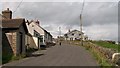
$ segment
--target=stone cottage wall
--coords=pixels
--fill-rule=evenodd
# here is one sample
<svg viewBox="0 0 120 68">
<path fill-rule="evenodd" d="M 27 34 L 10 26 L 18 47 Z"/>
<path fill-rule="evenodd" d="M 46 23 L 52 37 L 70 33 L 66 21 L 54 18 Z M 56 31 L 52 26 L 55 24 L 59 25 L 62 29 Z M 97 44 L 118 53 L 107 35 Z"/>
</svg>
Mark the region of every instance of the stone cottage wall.
<svg viewBox="0 0 120 68">
<path fill-rule="evenodd" d="M 25 42 L 26 40 L 25 44 L 26 42 L 25 46 L 26 44 L 28 50 L 28 48 L 33 48 L 38 49 L 38 48 L 35 43 L 32 37 L 27 35 L 26 36 Z"/>
<path fill-rule="evenodd" d="M 11 47 L 14 55 L 16 55 L 16 40 L 17 42 L 16 37 L 16 32 L 9 32 L 11 33 L 6 33 L 6 35 Z"/>
<path fill-rule="evenodd" d="M 16 32 L 13 32 L 5 33 L 3 30 L 2 35 L 2 62 L 3 64 L 7 62 L 12 59 L 13 56 L 16 56 Z"/>
</svg>

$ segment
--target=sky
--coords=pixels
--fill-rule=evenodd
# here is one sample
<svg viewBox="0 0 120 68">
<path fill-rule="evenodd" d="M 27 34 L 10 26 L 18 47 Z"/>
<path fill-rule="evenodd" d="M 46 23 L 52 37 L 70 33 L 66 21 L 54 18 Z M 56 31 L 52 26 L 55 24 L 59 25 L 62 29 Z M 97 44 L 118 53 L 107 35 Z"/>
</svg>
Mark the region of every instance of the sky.
<svg viewBox="0 0 120 68">
<path fill-rule="evenodd" d="M 80 20 L 79 18 L 82 7 L 83 2 L 78 2 L 78 0 L 74 1 L 76 2 L 71 2 L 72 0 L 69 2 L 63 2 L 65 1 L 59 2 L 36 2 L 38 1 L 32 2 L 22 2 L 20 6 L 17 8 L 20 2 L 4 2 L 0 3 L 0 6 L 2 3 L 2 9 L 0 9 L 1 11 L 6 9 L 7 8 L 11 8 L 9 9 L 13 11 L 13 18 L 25 18 L 27 20 L 38 20 L 40 21 L 40 25 L 49 32 L 54 36 L 52 37 L 56 37 L 60 34 L 59 29 L 60 26 L 61 28 L 61 33 L 62 35 L 66 33 L 70 28 L 70 30 L 74 30 L 75 29 L 80 30 Z M 107 1 L 105 2 L 97 2 L 93 1 L 93 2 L 86 1 L 85 3 L 83 12 L 82 16 L 83 32 L 90 38 L 88 39 L 97 40 L 112 40 L 117 41 L 118 39 L 118 2 L 116 2 L 117 0 L 114 2 Z"/>
</svg>

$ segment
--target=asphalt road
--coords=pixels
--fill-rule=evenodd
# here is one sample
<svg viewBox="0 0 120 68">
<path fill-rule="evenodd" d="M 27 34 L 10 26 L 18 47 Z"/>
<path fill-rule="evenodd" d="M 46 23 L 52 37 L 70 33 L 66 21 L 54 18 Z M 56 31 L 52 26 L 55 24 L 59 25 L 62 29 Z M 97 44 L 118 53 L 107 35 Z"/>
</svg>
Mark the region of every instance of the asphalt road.
<svg viewBox="0 0 120 68">
<path fill-rule="evenodd" d="M 98 66 L 98 64 L 95 59 L 90 53 L 89 51 L 85 50 L 85 48 L 83 47 L 73 45 L 63 44 L 61 46 L 59 45 L 53 46 L 49 48 L 48 48 L 45 50 L 39 51 L 35 53 L 32 56 L 21 60 L 15 61 L 5 64 L 5 66 Z"/>
</svg>

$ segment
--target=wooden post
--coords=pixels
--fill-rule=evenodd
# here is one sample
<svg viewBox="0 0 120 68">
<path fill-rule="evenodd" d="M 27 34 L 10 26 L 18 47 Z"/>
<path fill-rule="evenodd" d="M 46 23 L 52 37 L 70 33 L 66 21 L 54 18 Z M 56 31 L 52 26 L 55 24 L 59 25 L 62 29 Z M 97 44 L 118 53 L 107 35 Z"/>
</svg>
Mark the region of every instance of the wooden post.
<svg viewBox="0 0 120 68">
<path fill-rule="evenodd" d="M 80 30 L 82 33 L 82 14 L 80 14 Z M 81 44 L 83 47 L 83 35 L 81 33 Z"/>
</svg>

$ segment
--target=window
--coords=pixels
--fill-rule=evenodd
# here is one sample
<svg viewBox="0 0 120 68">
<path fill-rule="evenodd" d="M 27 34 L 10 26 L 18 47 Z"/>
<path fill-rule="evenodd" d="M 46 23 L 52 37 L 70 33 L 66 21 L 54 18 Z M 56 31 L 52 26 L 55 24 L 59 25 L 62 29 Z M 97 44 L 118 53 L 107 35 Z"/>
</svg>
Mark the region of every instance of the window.
<svg viewBox="0 0 120 68">
<path fill-rule="evenodd" d="M 68 38 L 68 35 L 67 34 L 63 35 L 67 38 Z"/>
<path fill-rule="evenodd" d="M 38 32 L 34 30 L 34 35 L 35 37 L 39 37 L 39 33 Z"/>
<path fill-rule="evenodd" d="M 74 35 L 74 34 L 75 33 L 71 34 Z"/>
<path fill-rule="evenodd" d="M 34 25 L 31 26 L 34 27 Z"/>
<path fill-rule="evenodd" d="M 40 42 L 43 42 L 43 36 L 40 36 Z"/>
</svg>

